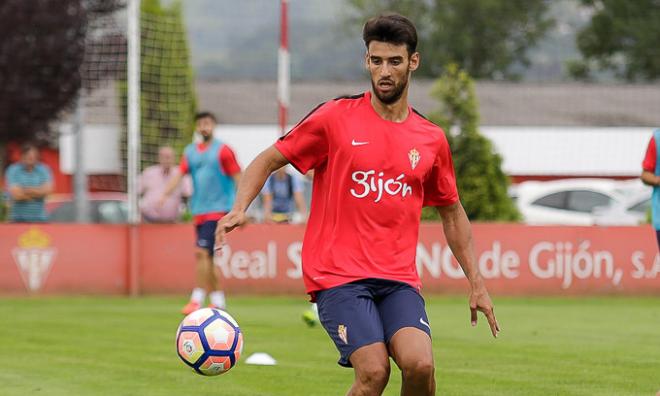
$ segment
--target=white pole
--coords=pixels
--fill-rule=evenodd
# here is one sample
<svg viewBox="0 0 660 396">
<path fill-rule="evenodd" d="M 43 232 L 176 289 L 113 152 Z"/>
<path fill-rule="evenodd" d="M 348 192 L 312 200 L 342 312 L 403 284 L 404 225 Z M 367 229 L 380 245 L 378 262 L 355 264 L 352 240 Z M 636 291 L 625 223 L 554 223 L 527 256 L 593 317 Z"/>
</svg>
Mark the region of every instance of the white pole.
<svg viewBox="0 0 660 396">
<path fill-rule="evenodd" d="M 139 227 L 140 217 L 138 209 L 137 182 L 140 160 L 140 7 L 140 0 L 128 0 L 128 27 L 127 108 L 127 150 L 128 154 L 127 175 L 127 183 L 129 226 L 128 242 L 129 246 L 128 269 L 127 287 L 129 295 L 137 296 L 139 292 Z"/>
<path fill-rule="evenodd" d="M 74 152 L 75 159 L 74 180 L 74 202 L 76 223 L 86 223 L 90 221 L 89 204 L 87 192 L 88 188 L 87 177 L 85 168 L 84 153 L 84 136 L 83 132 L 84 128 L 84 107 L 85 105 L 83 88 L 81 88 L 78 94 L 73 122 Z"/>
<path fill-rule="evenodd" d="M 127 87 L 127 157 L 128 161 L 127 168 L 127 186 L 129 223 L 134 224 L 139 223 L 140 218 L 138 208 L 137 183 L 140 159 L 140 18 L 140 0 L 128 0 L 128 32 Z"/>
<path fill-rule="evenodd" d="M 285 134 L 288 121 L 288 110 L 290 102 L 290 61 L 288 43 L 288 0 L 281 0 L 280 5 L 280 43 L 278 53 L 278 116 L 281 136 Z"/>
</svg>

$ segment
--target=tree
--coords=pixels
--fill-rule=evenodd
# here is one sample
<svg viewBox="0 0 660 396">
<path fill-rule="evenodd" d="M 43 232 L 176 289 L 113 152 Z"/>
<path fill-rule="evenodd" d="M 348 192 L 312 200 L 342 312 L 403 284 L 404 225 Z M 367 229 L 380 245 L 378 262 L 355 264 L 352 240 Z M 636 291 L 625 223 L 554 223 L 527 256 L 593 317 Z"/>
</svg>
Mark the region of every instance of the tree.
<svg viewBox="0 0 660 396">
<path fill-rule="evenodd" d="M 193 120 L 196 106 L 192 70 L 186 34 L 183 23 L 181 1 L 176 1 L 168 7 L 164 7 L 159 0 L 142 0 L 141 11 L 141 93 L 141 123 L 140 127 L 143 165 L 154 164 L 157 160 L 158 146 L 169 145 L 179 148 L 191 141 L 194 122 Z M 127 98 L 126 81 L 121 81 L 120 88 L 122 110 L 125 116 Z"/>
<path fill-rule="evenodd" d="M 515 79 L 519 77 L 514 68 L 528 65 L 527 51 L 539 41 L 554 23 L 546 14 L 550 4 L 549 0 L 428 0 L 424 1 L 404 0 L 347 0 L 356 12 L 351 19 L 352 23 L 362 22 L 372 16 L 388 11 L 398 12 L 410 18 L 417 25 L 419 40 L 419 49 L 423 57 L 418 74 L 429 77 L 436 76 L 442 72 L 442 67 L 450 63 L 456 63 L 474 78 L 498 78 Z"/>
<path fill-rule="evenodd" d="M 86 50 L 88 42 L 87 37 L 94 19 L 114 11 L 122 6 L 121 2 L 112 0 L 63 0 L 59 1 L 43 0 L 3 0 L 0 5 L 0 87 L 0 170 L 4 168 L 5 146 L 10 141 L 18 142 L 33 141 L 44 143 L 54 140 L 50 124 L 72 106 L 82 85 Z"/>
<path fill-rule="evenodd" d="M 514 221 L 519 219 L 518 211 L 507 192 L 510 181 L 501 169 L 502 159 L 495 151 L 490 141 L 478 131 L 479 118 L 477 101 L 473 82 L 469 75 L 455 64 L 450 64 L 443 75 L 437 81 L 432 89 L 432 96 L 440 102 L 440 109 L 431 116 L 431 120 L 445 129 L 452 151 L 460 199 L 470 220 L 491 221 Z"/>
<path fill-rule="evenodd" d="M 0 87 L 0 158 L 6 159 L 5 146 L 10 141 L 21 142 L 32 140 L 44 142 L 52 139 L 49 123 L 62 111 L 70 106 L 81 85 L 78 72 L 83 61 L 85 28 L 84 8 L 80 0 L 68 0 L 60 2 L 42 1 L 7 0 L 0 3 Z M 4 169 L 4 164 L 0 164 L 0 170 Z"/>
<path fill-rule="evenodd" d="M 589 7 L 594 11 L 590 23 L 579 32 L 576 39 L 577 46 L 583 56 L 582 60 L 569 62 L 569 72 L 575 79 L 588 79 L 594 70 L 613 71 L 617 77 L 630 81 L 641 80 L 651 81 L 660 77 L 660 21 L 660 3 L 656 0 L 582 0 L 583 4 Z"/>
</svg>

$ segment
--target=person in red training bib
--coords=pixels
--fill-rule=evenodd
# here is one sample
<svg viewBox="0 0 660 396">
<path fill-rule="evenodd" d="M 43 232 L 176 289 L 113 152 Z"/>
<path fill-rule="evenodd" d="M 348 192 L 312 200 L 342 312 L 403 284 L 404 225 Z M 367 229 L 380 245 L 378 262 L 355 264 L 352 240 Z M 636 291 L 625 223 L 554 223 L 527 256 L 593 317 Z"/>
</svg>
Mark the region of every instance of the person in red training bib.
<svg viewBox="0 0 660 396">
<path fill-rule="evenodd" d="M 434 206 L 440 212 L 447 241 L 469 281 L 471 321 L 476 326 L 478 310 L 485 314 L 493 335 L 497 336 L 499 329 L 493 310 L 493 305 L 476 264 L 469 221 L 459 200 L 451 154 L 444 132 L 408 105 L 407 94 L 411 73 L 419 67 L 420 55 L 416 51 L 417 37 L 414 25 L 404 16 L 389 14 L 370 19 L 364 26 L 363 37 L 367 48 L 365 63 L 371 77 L 371 92 L 331 100 L 318 106 L 275 144 L 261 153 L 248 167 L 239 184 L 235 206 L 219 223 L 216 233 L 216 246 L 222 247 L 227 233 L 246 222 L 245 211 L 272 172 L 289 163 L 302 173 L 314 169 L 312 203 L 302 249 L 303 276 L 307 292 L 318 305 L 319 319 L 340 352 L 339 365 L 354 368 L 355 380 L 347 395 L 381 395 L 389 380 L 390 356 L 402 371 L 402 395 L 435 395 L 434 363 L 430 334 L 431 326 L 420 291 L 422 286 L 414 263 L 422 206 Z"/>
</svg>

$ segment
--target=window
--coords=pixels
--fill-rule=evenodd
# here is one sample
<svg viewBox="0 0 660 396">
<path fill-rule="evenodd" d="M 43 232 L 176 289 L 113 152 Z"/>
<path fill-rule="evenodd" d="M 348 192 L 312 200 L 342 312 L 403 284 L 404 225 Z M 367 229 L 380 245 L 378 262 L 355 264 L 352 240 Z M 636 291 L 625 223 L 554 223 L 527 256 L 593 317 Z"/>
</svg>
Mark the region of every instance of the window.
<svg viewBox="0 0 660 396">
<path fill-rule="evenodd" d="M 592 212 L 595 207 L 608 206 L 612 203 L 613 199 L 604 194 L 592 191 L 583 190 L 569 191 L 567 208 L 574 211 L 588 213 Z"/>
<path fill-rule="evenodd" d="M 644 214 L 650 209 L 650 199 L 646 199 L 634 205 L 627 210 L 631 211 Z"/>
<path fill-rule="evenodd" d="M 110 223 L 114 224 L 126 222 L 126 213 L 121 209 L 120 202 L 112 201 L 102 201 L 97 203 L 98 223 Z"/>
<path fill-rule="evenodd" d="M 541 206 L 559 209 L 566 209 L 566 202 L 567 192 L 557 192 L 540 198 L 533 202 L 533 205 Z"/>
<path fill-rule="evenodd" d="M 73 202 L 63 202 L 52 211 L 49 215 L 49 221 L 56 223 L 70 223 L 75 222 L 75 207 Z"/>
</svg>

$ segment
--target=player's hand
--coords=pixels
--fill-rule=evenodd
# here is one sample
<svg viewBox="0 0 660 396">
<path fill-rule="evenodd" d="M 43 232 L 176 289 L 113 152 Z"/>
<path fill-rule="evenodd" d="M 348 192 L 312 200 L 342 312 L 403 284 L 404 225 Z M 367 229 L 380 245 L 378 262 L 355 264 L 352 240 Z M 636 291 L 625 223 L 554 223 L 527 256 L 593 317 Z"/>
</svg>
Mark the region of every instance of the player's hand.
<svg viewBox="0 0 660 396">
<path fill-rule="evenodd" d="M 215 237 L 215 246 L 214 250 L 218 251 L 222 249 L 226 242 L 226 234 L 230 232 L 237 227 L 244 225 L 247 221 L 247 217 L 244 211 L 235 211 L 233 210 L 219 220 L 216 228 Z"/>
<path fill-rule="evenodd" d="M 493 304 L 486 288 L 482 281 L 479 281 L 472 285 L 472 289 L 470 293 L 469 302 L 471 314 L 471 322 L 472 326 L 476 326 L 477 322 L 477 311 L 481 311 L 486 316 L 492 333 L 496 338 L 500 330 L 500 329 L 495 316 Z"/>
</svg>

